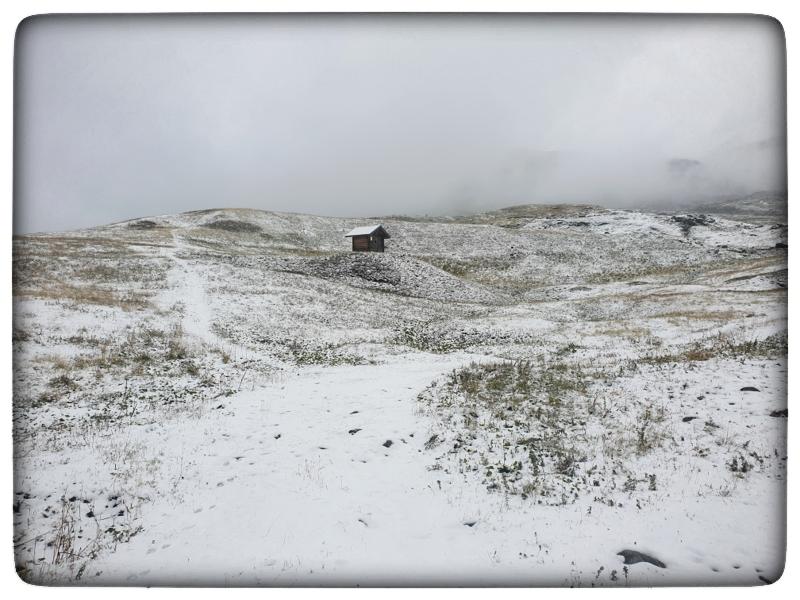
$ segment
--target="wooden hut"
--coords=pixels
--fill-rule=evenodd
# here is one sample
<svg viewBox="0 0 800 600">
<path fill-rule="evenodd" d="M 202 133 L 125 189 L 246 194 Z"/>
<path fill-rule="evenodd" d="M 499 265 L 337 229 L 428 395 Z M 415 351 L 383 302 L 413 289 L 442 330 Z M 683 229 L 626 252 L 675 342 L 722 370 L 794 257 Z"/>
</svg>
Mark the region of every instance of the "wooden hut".
<svg viewBox="0 0 800 600">
<path fill-rule="evenodd" d="M 377 252 L 384 252 L 384 240 L 391 237 L 381 225 L 373 225 L 371 226 L 357 227 L 344 236 L 352 238 L 352 251 Z"/>
</svg>

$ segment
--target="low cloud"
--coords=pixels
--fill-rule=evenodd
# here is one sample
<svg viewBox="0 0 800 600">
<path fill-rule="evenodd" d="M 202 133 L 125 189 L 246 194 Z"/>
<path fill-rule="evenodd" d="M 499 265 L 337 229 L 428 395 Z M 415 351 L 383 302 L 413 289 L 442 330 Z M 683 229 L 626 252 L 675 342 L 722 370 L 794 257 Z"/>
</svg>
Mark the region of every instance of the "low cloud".
<svg viewBox="0 0 800 600">
<path fill-rule="evenodd" d="M 254 17 L 39 17 L 22 24 L 17 41 L 17 74 L 15 231 L 67 230 L 140 216 L 212 207 L 245 207 L 332 215 L 435 214 L 476 211 L 529 202 L 577 202 L 621 206 L 663 206 L 693 198 L 785 188 L 784 42 L 780 26 L 763 17 L 409 16 L 262 16 Z"/>
</svg>

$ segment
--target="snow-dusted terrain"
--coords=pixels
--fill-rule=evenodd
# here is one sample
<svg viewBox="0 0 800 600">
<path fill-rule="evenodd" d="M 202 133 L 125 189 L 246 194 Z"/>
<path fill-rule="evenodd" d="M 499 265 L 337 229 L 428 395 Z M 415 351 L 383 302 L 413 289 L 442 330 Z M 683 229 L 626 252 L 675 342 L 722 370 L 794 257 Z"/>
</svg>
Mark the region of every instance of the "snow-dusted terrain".
<svg viewBox="0 0 800 600">
<path fill-rule="evenodd" d="M 380 220 L 391 235 L 385 254 L 351 254 L 345 232 L 371 221 L 228 209 L 153 217 L 75 232 L 21 236 L 14 241 L 14 317 L 15 548 L 20 576 L 37 583 L 295 585 L 342 584 L 658 585 L 687 583 L 757 585 L 777 579 L 783 566 L 786 458 L 786 227 L 779 219 L 659 214 L 563 206 L 530 206 L 459 218 Z"/>
</svg>

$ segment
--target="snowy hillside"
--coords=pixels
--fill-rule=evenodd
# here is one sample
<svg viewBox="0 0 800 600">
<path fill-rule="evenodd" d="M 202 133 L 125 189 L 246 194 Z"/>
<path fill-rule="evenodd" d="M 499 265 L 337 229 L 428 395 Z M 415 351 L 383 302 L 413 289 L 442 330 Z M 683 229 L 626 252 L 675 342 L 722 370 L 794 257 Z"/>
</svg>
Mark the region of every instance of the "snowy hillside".
<svg viewBox="0 0 800 600">
<path fill-rule="evenodd" d="M 343 219 L 232 208 L 156 216 L 81 231 L 16 237 L 14 244 L 14 318 L 15 549 L 19 574 L 32 582 L 250 585 L 428 583 L 612 586 L 692 583 L 754 585 L 775 580 L 782 570 L 786 457 L 786 332 L 787 230 L 785 224 L 698 214 L 670 215 L 564 206 L 520 207 L 464 218 Z M 384 254 L 350 253 L 349 229 L 379 221 L 390 234 Z"/>
</svg>

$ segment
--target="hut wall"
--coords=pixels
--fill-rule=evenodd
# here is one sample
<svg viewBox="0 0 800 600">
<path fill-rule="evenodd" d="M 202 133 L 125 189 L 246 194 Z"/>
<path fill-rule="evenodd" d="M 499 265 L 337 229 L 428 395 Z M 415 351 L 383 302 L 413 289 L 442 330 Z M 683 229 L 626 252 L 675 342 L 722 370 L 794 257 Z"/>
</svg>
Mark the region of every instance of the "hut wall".
<svg viewBox="0 0 800 600">
<path fill-rule="evenodd" d="M 369 251 L 382 252 L 384 251 L 384 241 L 383 237 L 379 236 L 371 236 L 369 243 Z"/>
<path fill-rule="evenodd" d="M 354 236 L 352 239 L 352 251 L 370 251 L 370 243 L 369 236 L 365 235 L 366 236 Z"/>
</svg>

